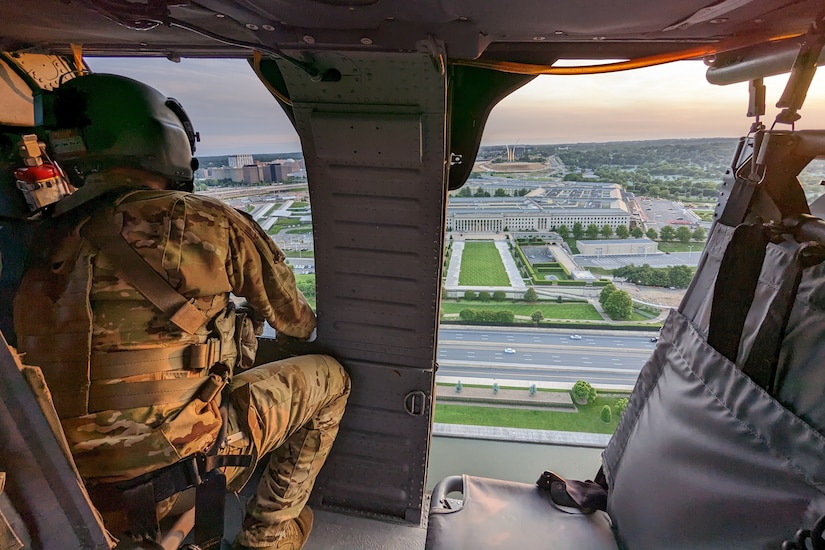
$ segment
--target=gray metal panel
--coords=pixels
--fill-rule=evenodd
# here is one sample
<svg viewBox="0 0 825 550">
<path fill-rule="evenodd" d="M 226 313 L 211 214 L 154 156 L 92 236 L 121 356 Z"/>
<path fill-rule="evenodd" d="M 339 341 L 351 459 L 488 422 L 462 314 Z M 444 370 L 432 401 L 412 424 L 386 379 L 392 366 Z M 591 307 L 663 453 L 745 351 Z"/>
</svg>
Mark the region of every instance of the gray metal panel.
<svg viewBox="0 0 825 550">
<path fill-rule="evenodd" d="M 301 137 L 309 180 L 314 222 L 319 347 L 341 360 L 353 378 L 353 392 L 333 451 L 317 482 L 312 502 L 420 522 L 430 435 L 446 201 L 446 78 L 439 63 L 427 54 L 411 53 L 391 56 L 363 54 L 316 56 L 316 63 L 337 68 L 343 76 L 340 82 L 315 82 L 291 65 L 280 64 L 292 98 L 296 129 Z"/>
<path fill-rule="evenodd" d="M 390 166 L 406 166 L 417 168 L 421 165 L 421 126 L 417 116 L 396 113 L 382 114 L 363 114 L 359 115 L 335 113 L 313 112 L 311 116 L 311 123 L 316 142 L 316 152 L 319 158 L 327 162 L 357 165 L 365 163 L 374 167 L 379 159 L 381 163 Z"/>
<path fill-rule="evenodd" d="M 89 501 L 81 489 L 75 472 L 54 435 L 46 418 L 4 338 L 0 333 L 0 439 L 2 446 L 0 453 L 0 469 L 8 474 L 6 490 L 15 507 L 27 524 L 35 548 L 88 549 L 109 549 L 108 541 Z"/>
</svg>

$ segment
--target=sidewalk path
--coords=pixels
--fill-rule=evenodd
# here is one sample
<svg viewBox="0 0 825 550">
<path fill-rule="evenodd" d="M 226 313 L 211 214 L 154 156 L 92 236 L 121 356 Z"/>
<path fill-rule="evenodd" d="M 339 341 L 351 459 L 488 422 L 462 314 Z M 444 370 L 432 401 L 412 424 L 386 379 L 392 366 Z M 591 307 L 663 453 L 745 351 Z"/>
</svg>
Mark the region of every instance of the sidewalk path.
<svg viewBox="0 0 825 550">
<path fill-rule="evenodd" d="M 527 290 L 517 266 L 509 249 L 507 241 L 495 241 L 495 245 L 498 250 L 503 263 L 508 275 L 510 281 L 510 285 L 514 290 L 523 291 Z"/>
</svg>

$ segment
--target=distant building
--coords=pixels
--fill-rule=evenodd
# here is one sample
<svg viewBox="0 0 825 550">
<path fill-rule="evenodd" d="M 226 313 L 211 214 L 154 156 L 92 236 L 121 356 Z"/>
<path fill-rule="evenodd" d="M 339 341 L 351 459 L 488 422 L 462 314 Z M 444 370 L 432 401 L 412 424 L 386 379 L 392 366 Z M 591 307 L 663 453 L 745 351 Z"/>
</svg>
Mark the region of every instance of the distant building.
<svg viewBox="0 0 825 550">
<path fill-rule="evenodd" d="M 279 162 L 267 164 L 261 166 L 264 182 L 279 183 L 285 182 L 287 179 L 287 165 Z"/>
<path fill-rule="evenodd" d="M 243 169 L 241 168 L 219 167 L 221 168 L 211 168 L 207 170 L 207 178 L 219 181 L 228 180 L 234 182 L 244 182 Z"/>
<path fill-rule="evenodd" d="M 245 166 L 252 165 L 254 162 L 252 154 L 242 154 L 240 155 L 234 155 L 228 157 L 228 161 L 229 167 L 234 168 L 241 168 Z"/>
<path fill-rule="evenodd" d="M 658 254 L 658 243 L 649 239 L 644 238 L 640 239 L 617 239 L 576 241 L 576 245 L 581 255 L 592 256 L 625 255 Z"/>
<path fill-rule="evenodd" d="M 243 181 L 246 184 L 256 184 L 261 182 L 261 179 L 258 165 L 248 165 L 242 167 Z"/>
<path fill-rule="evenodd" d="M 535 190 L 525 197 L 449 197 L 447 220 L 447 230 L 467 233 L 508 231 L 512 232 L 527 231 L 545 232 L 558 229 L 562 224 L 571 230 L 577 222 L 586 227 L 591 224 L 601 226 L 608 225 L 614 230 L 620 225 L 629 226 L 632 217 L 627 204 L 622 197 L 621 188 L 618 184 L 579 182 L 567 182 L 547 185 Z"/>
</svg>

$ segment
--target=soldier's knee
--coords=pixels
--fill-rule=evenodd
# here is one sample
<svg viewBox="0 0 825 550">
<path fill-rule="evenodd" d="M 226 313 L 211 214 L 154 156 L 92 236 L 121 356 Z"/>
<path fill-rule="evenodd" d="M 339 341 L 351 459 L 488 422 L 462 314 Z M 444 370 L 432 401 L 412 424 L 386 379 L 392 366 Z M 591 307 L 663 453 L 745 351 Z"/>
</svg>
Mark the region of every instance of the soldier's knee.
<svg viewBox="0 0 825 550">
<path fill-rule="evenodd" d="M 319 355 L 318 357 L 327 365 L 329 381 L 331 387 L 342 387 L 342 394 L 346 396 L 350 393 L 350 377 L 342 365 L 334 358 L 328 355 Z"/>
</svg>

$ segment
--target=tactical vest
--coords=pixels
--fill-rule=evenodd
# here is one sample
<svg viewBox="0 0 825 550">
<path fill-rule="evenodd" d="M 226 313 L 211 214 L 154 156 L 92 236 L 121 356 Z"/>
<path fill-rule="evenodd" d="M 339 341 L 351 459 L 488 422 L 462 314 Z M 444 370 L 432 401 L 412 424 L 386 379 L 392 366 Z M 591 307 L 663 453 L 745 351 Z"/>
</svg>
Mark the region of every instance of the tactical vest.
<svg viewBox="0 0 825 550">
<path fill-rule="evenodd" d="M 167 283 L 167 295 L 145 287 L 147 282 L 133 284 L 128 271 L 148 268 L 158 278 L 163 278 L 138 256 L 127 263 L 98 235 L 91 238 L 86 229 L 94 224 L 114 228 L 110 236 L 130 248 L 111 219 L 111 209 L 103 208 L 81 227 L 58 220 L 44 221 L 41 242 L 55 243 L 30 263 L 15 299 L 14 316 L 19 349 L 25 363 L 41 367 L 53 396 L 54 403 L 81 474 L 86 478 L 127 479 L 175 462 L 184 457 L 204 450 L 213 443 L 222 423 L 219 414 L 220 392 L 237 360 L 235 336 L 235 312 L 232 304 L 210 321 Z M 185 303 L 189 323 L 182 341 L 129 351 L 103 351 L 93 349 L 94 313 L 90 298 L 96 265 L 102 256 L 115 265 L 119 276 L 152 302 L 175 301 L 169 290 Z M 167 315 L 173 323 L 175 314 L 165 311 L 163 302 L 153 316 Z M 211 368 L 219 362 L 228 367 L 217 373 Z"/>
</svg>

